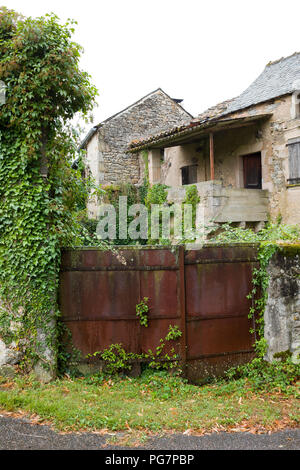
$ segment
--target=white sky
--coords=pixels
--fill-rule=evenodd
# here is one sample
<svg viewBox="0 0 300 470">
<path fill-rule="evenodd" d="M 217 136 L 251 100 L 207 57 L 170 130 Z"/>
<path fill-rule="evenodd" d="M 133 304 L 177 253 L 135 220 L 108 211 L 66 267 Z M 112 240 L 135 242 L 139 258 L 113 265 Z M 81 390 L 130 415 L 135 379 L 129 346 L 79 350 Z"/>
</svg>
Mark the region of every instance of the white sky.
<svg viewBox="0 0 300 470">
<path fill-rule="evenodd" d="M 300 51 L 300 4 L 299 0 L 205 0 L 53 0 L 49 1 L 23 0 L 2 0 L 4 5 L 27 16 L 39 16 L 54 11 L 64 22 L 68 17 L 79 21 L 74 39 L 85 48 L 80 66 L 92 76 L 93 82 L 99 90 L 98 107 L 94 112 L 94 125 L 126 107 L 160 86 L 173 98 L 184 98 L 183 106 L 194 115 L 219 102 L 238 95 L 260 74 L 267 62 Z"/>
</svg>

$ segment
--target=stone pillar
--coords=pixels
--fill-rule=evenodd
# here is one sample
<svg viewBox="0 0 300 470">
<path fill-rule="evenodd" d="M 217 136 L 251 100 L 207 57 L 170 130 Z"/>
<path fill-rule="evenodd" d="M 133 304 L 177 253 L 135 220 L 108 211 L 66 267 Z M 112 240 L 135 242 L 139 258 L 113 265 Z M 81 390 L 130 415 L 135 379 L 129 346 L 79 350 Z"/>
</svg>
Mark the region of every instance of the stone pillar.
<svg viewBox="0 0 300 470">
<path fill-rule="evenodd" d="M 50 318 L 45 327 L 38 328 L 37 333 L 37 339 L 39 343 L 40 355 L 40 360 L 35 364 L 34 368 L 34 372 L 37 379 L 42 383 L 48 383 L 56 378 L 57 370 L 57 354 L 55 348 L 57 331 L 56 326 L 56 318 Z"/>
<path fill-rule="evenodd" d="M 264 335 L 268 345 L 266 357 L 267 361 L 272 361 L 276 353 L 291 351 L 294 362 L 299 362 L 300 348 L 300 250 L 288 244 L 287 247 L 283 247 L 274 255 L 269 264 L 268 269 L 269 278 L 268 297 L 264 315 Z"/>
</svg>

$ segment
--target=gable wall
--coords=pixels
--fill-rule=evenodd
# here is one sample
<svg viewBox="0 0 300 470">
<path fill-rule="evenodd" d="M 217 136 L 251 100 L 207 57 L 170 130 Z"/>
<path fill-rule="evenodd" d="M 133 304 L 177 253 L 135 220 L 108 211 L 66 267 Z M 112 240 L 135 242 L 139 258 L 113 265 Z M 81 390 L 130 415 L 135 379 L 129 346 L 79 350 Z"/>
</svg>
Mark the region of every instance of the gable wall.
<svg viewBox="0 0 300 470">
<path fill-rule="evenodd" d="M 107 184 L 123 182 L 130 182 L 134 184 L 141 182 L 143 175 L 140 171 L 140 164 L 138 155 L 126 153 L 129 143 L 133 140 L 148 136 L 169 128 L 187 123 L 191 118 L 189 114 L 161 91 L 157 91 L 127 110 L 112 118 L 103 123 L 99 128 L 97 132 L 87 145 L 87 162 L 91 172 L 98 184 Z M 91 218 L 96 216 L 96 206 L 89 204 L 88 208 Z"/>
</svg>

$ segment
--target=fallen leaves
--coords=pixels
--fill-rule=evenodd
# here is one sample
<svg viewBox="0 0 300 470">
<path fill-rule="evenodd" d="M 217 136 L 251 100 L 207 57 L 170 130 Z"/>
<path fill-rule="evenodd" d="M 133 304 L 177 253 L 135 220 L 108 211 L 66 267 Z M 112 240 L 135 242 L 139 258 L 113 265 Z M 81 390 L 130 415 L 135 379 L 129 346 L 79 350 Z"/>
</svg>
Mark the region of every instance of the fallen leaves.
<svg viewBox="0 0 300 470">
<path fill-rule="evenodd" d="M 186 435 L 191 435 L 192 433 L 192 429 L 188 429 L 184 431 L 183 434 Z"/>
<path fill-rule="evenodd" d="M 15 386 L 14 382 L 6 382 L 2 384 L 1 383 L 0 388 L 6 389 L 9 389 L 14 388 L 14 384 Z"/>
</svg>

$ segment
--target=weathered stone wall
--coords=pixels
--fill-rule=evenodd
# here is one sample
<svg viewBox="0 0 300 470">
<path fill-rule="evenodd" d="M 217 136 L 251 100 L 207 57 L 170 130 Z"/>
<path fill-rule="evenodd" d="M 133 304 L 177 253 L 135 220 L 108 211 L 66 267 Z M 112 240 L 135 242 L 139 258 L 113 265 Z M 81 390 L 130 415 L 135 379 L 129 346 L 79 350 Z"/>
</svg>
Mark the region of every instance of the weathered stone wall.
<svg viewBox="0 0 300 470">
<path fill-rule="evenodd" d="M 260 128 L 258 124 L 252 126 L 238 129 L 234 129 L 216 133 L 214 138 L 215 162 L 215 179 L 222 181 L 224 187 L 243 188 L 242 155 L 262 151 L 263 145 L 263 140 L 257 138 L 257 134 Z M 197 165 L 197 182 L 210 181 L 210 164 L 208 136 L 204 136 L 196 143 L 188 144 L 181 146 L 166 148 L 164 152 L 164 160 L 161 171 L 161 181 L 166 184 L 172 186 L 181 186 L 181 167 L 188 165 Z"/>
<path fill-rule="evenodd" d="M 15 365 L 18 361 L 20 359 L 21 355 L 14 347 L 16 345 L 12 344 L 9 348 L 0 338 L 0 367 L 4 365 Z"/>
<path fill-rule="evenodd" d="M 132 140 L 139 139 L 188 122 L 192 118 L 185 110 L 161 90 L 157 90 L 127 109 L 103 122 L 99 127 L 96 133 L 87 145 L 87 162 L 91 172 L 98 184 L 108 184 L 122 182 L 130 182 L 137 185 L 141 180 L 142 176 L 140 161 L 138 155 L 126 153 L 129 145 Z M 91 201 L 88 208 L 91 216 L 95 215 L 97 204 L 95 201 Z"/>
<path fill-rule="evenodd" d="M 269 190 L 269 203 L 270 215 L 274 218 L 281 214 L 284 223 L 291 224 L 300 223 L 300 207 L 299 203 L 300 193 L 300 186 L 290 186 L 286 183 L 289 176 L 289 156 L 287 144 L 289 140 L 300 136 L 300 119 L 295 117 L 293 113 L 292 95 L 287 95 L 259 105 L 254 106 L 246 110 L 232 114 L 230 117 L 241 117 L 257 114 L 272 113 L 271 118 L 260 126 L 257 142 L 253 151 L 261 151 L 262 157 L 262 188 Z"/>
<path fill-rule="evenodd" d="M 272 361 L 274 354 L 290 350 L 295 360 L 300 353 L 300 245 L 296 247 L 292 245 L 283 247 L 274 255 L 269 264 L 268 271 L 270 278 L 268 290 L 268 298 L 264 316 L 265 325 L 264 330 L 266 339 L 268 343 L 267 359 Z"/>
<path fill-rule="evenodd" d="M 103 158 L 103 173 L 104 181 L 109 183 L 128 180 L 134 183 L 138 183 L 140 174 L 138 158 L 134 155 L 126 153 L 129 143 L 133 140 L 151 135 L 168 128 L 186 123 L 191 117 L 179 106 L 165 94 L 159 90 L 125 111 L 114 117 L 104 122 L 99 129 L 98 134 L 100 152 Z"/>
<path fill-rule="evenodd" d="M 287 144 L 290 138 L 300 137 L 300 119 L 293 116 L 292 109 L 292 96 L 288 95 L 260 104 L 239 112 L 236 112 L 225 118 L 234 118 L 250 116 L 257 114 L 273 114 L 266 121 L 246 127 L 228 130 L 216 133 L 214 138 L 215 152 L 215 178 L 223 183 L 224 187 L 244 188 L 243 173 L 243 156 L 252 153 L 261 152 L 262 162 L 262 189 L 269 190 L 269 207 L 270 215 L 275 219 L 278 215 L 282 216 L 283 222 L 289 224 L 300 223 L 300 185 L 288 185 L 287 181 L 289 177 L 289 157 Z M 197 178 L 199 183 L 210 179 L 209 158 L 208 136 L 194 144 L 166 148 L 164 152 L 164 161 L 161 168 L 161 182 L 171 186 L 181 186 L 181 166 L 197 164 Z"/>
<path fill-rule="evenodd" d="M 217 223 L 231 222 L 244 223 L 242 226 L 246 226 L 247 223 L 252 223 L 252 228 L 259 229 L 258 222 L 264 222 L 268 220 L 268 204 L 267 191 L 254 189 L 250 190 L 242 188 L 241 189 L 224 187 L 221 181 L 215 180 L 198 183 L 196 185 L 200 201 L 198 205 L 198 211 L 201 212 L 203 218 L 201 222 L 205 225 L 209 225 L 213 220 Z M 191 185 L 183 185 L 185 186 L 169 187 L 168 192 L 167 199 L 169 203 L 182 203 L 186 196 L 186 188 Z"/>
<path fill-rule="evenodd" d="M 43 383 L 47 383 L 56 377 L 57 370 L 57 357 L 55 349 L 50 345 L 56 343 L 56 319 L 52 318 L 47 324 L 47 328 L 39 328 L 37 331 L 37 337 L 39 344 L 39 353 L 41 358 L 44 359 L 38 361 L 33 368 L 36 378 Z M 26 345 L 27 339 L 23 338 L 18 344 L 14 341 L 8 344 L 7 344 L 0 335 L 0 375 L 13 377 L 17 373 L 19 364 L 24 357 L 23 347 Z M 11 331 L 16 330 L 18 324 L 13 322 L 11 324 Z"/>
</svg>

